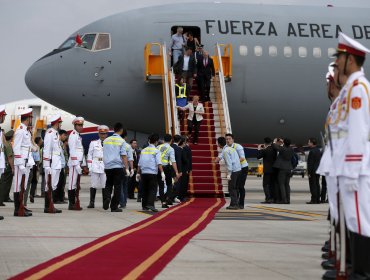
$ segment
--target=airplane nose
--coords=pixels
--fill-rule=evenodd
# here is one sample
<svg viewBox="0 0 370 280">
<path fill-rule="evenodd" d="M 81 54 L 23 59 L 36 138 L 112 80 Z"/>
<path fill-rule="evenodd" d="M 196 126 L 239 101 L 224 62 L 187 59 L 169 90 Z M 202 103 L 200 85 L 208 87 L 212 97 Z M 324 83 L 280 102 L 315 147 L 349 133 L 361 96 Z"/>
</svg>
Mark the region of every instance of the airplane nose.
<svg viewBox="0 0 370 280">
<path fill-rule="evenodd" d="M 38 97 L 45 100 L 52 89 L 52 79 L 53 73 L 51 64 L 41 60 L 34 63 L 27 71 L 25 75 L 25 82 L 30 91 Z"/>
</svg>

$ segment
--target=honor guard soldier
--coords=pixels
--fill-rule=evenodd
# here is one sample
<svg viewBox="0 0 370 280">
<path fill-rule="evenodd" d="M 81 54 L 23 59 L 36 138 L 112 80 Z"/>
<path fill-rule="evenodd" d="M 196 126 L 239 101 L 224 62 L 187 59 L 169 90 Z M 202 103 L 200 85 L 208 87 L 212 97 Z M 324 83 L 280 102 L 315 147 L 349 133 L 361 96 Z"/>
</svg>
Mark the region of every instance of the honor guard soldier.
<svg viewBox="0 0 370 280">
<path fill-rule="evenodd" d="M 162 181 L 165 181 L 166 177 L 162 167 L 161 157 L 161 153 L 156 147 L 158 143 L 159 139 L 158 134 L 151 134 L 149 141 L 149 146 L 143 149 L 141 155 L 138 165 L 138 171 L 136 177 L 137 182 L 141 179 L 142 187 L 142 210 L 150 210 L 153 212 L 158 212 L 154 205 L 157 189 L 158 182 L 157 181 L 157 174 L 159 169 Z"/>
<path fill-rule="evenodd" d="M 340 94 L 340 115 L 338 123 L 338 151 L 334 151 L 334 160 L 337 165 L 336 170 L 339 182 L 340 196 L 343 202 L 344 213 L 347 227 L 350 233 L 350 245 L 352 260 L 352 273 L 349 279 L 370 279 L 370 183 L 370 105 L 369 94 L 370 85 L 361 69 L 365 59 L 365 54 L 370 52 L 370 50 L 351 38 L 340 32 L 336 57 L 339 73 L 349 77 Z"/>
<path fill-rule="evenodd" d="M 86 167 L 86 164 L 84 156 L 84 151 L 80 134 L 83 130 L 84 118 L 82 117 L 77 117 L 71 122 L 74 126 L 74 130 L 70 133 L 68 141 L 69 151 L 70 155 L 68 163 L 69 169 L 69 183 L 68 188 L 69 210 L 83 210 L 79 205 L 79 199 L 78 192 L 76 192 L 76 188 L 79 188 L 78 184 L 78 180 L 82 173 L 82 167 Z"/>
<path fill-rule="evenodd" d="M 97 189 L 102 189 L 102 193 L 104 191 L 106 180 L 106 175 L 104 171 L 103 150 L 103 142 L 107 137 L 109 130 L 108 126 L 104 125 L 100 125 L 98 128 L 99 139 L 91 142 L 89 146 L 89 149 L 87 157 L 87 161 L 88 167 L 90 171 L 91 177 L 90 200 L 90 202 L 87 208 L 95 208 L 95 198 Z"/>
<path fill-rule="evenodd" d="M 21 123 L 15 132 L 13 148 L 14 154 L 14 172 L 13 183 L 14 203 L 15 207 L 14 216 L 32 216 L 32 213 L 26 210 L 23 203 L 24 190 L 27 183 L 31 167 L 35 164 L 32 155 L 31 149 L 32 147 L 31 134 L 28 130 L 28 126 L 32 126 L 32 108 L 29 108 L 20 113 Z"/>
<path fill-rule="evenodd" d="M 4 147 L 5 141 L 1 127 L 0 128 L 0 177 L 1 177 L 5 170 L 5 160 Z M 1 125 L 4 121 L 6 116 L 5 107 L 4 105 L 0 105 L 0 123 Z M 4 220 L 3 216 L 0 216 L 0 220 Z"/>
<path fill-rule="evenodd" d="M 51 117 L 50 121 L 51 127 L 47 131 L 44 138 L 43 159 L 43 164 L 45 175 L 45 202 L 44 213 L 61 213 L 62 211 L 54 207 L 53 201 L 56 200 L 57 192 L 56 190 L 58 185 L 60 174 L 62 167 L 62 156 L 63 150 L 60 144 L 60 140 L 59 131 L 61 129 L 61 125 L 62 121 L 61 116 L 58 114 Z M 52 190 L 48 188 L 51 186 Z"/>
</svg>

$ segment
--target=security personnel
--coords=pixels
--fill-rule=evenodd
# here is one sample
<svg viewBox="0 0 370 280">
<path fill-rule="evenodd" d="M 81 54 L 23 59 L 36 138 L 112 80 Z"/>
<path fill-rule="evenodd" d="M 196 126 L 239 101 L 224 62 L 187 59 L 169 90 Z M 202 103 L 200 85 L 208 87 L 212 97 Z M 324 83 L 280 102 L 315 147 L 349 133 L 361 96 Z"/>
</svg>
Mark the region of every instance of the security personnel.
<svg viewBox="0 0 370 280">
<path fill-rule="evenodd" d="M 81 210 L 83 209 L 76 204 L 76 195 L 77 179 L 82 173 L 82 167 L 86 167 L 86 164 L 84 156 L 84 151 L 80 134 L 83 131 L 84 119 L 83 117 L 75 117 L 72 123 L 74 126 L 74 130 L 70 133 L 68 143 L 70 155 L 68 163 L 69 169 L 69 176 L 68 193 L 69 205 L 68 210 Z"/>
<path fill-rule="evenodd" d="M 244 209 L 245 192 L 245 188 L 244 188 L 248 173 L 248 163 L 245 157 L 244 149 L 241 145 L 234 142 L 234 138 L 233 134 L 229 133 L 225 135 L 226 141 L 228 146 L 236 150 L 237 154 L 238 154 L 241 166 L 241 171 L 240 175 L 237 180 L 237 185 L 239 193 L 239 205 L 240 209 Z"/>
<path fill-rule="evenodd" d="M 31 167 L 34 165 L 34 162 L 31 150 L 32 144 L 31 138 L 31 134 L 28 130 L 28 126 L 32 126 L 32 108 L 28 108 L 21 112 L 20 116 L 21 120 L 21 124 L 20 125 L 15 132 L 13 148 L 14 154 L 14 174 L 13 183 L 14 203 L 15 207 L 14 216 L 32 216 L 32 213 L 28 211 L 24 211 L 23 199 L 23 195 L 19 194 L 22 190 L 22 178 L 24 174 L 24 184 L 28 183 L 28 179 Z"/>
<path fill-rule="evenodd" d="M 126 208 L 128 193 L 128 183 L 129 177 L 131 178 L 134 174 L 133 161 L 134 163 L 133 153 L 133 149 L 132 151 L 131 145 L 126 142 L 127 135 L 127 131 L 125 129 L 123 133 L 121 136 L 123 139 L 123 144 L 125 148 L 126 151 L 128 164 L 124 165 L 125 172 L 125 176 L 123 176 L 122 181 L 122 185 L 120 197 L 120 207 L 122 208 Z"/>
<path fill-rule="evenodd" d="M 179 107 L 185 107 L 187 104 L 187 86 L 185 82 L 184 84 L 184 78 L 182 77 L 180 77 L 178 82 L 175 86 L 176 100 L 176 105 Z M 182 110 L 178 110 L 179 119 L 182 120 L 184 119 L 184 113 Z"/>
<path fill-rule="evenodd" d="M 162 203 L 162 208 L 169 208 L 168 204 L 172 204 L 171 198 L 172 198 L 173 187 L 172 180 L 172 167 L 174 171 L 177 179 L 180 177 L 179 175 L 175 158 L 175 150 L 171 147 L 172 137 L 169 133 L 164 136 L 164 144 L 162 144 L 157 147 L 161 154 L 161 162 L 164 174 L 166 178 L 165 179 L 167 190 L 166 194 L 164 194 L 164 183 L 161 179 L 161 174 L 162 173 L 158 172 L 158 179 L 157 177 L 158 182 L 160 198 Z"/>
<path fill-rule="evenodd" d="M 102 189 L 102 194 L 104 191 L 106 180 L 106 175 L 104 171 L 103 150 L 103 141 L 108 137 L 109 127 L 105 125 L 100 125 L 98 128 L 99 139 L 90 142 L 89 149 L 87 157 L 87 162 L 89 170 L 90 170 L 91 178 L 90 198 L 90 202 L 87 208 L 95 208 L 95 198 L 97 189 Z"/>
<path fill-rule="evenodd" d="M 340 195 L 343 202 L 344 212 L 347 227 L 350 232 L 350 246 L 352 258 L 352 272 L 351 279 L 370 279 L 370 260 L 369 256 L 370 248 L 370 207 L 369 207 L 370 195 L 370 109 L 369 91 L 370 87 L 369 81 L 365 77 L 361 69 L 365 59 L 365 54 L 370 52 L 370 50 L 351 38 L 340 32 L 336 63 L 338 66 L 339 73 L 349 77 L 340 94 L 340 115 L 338 123 L 338 151 L 334 153 L 334 160 L 337 164 L 336 169 L 339 180 L 339 185 Z"/>
<path fill-rule="evenodd" d="M 225 137 L 219 137 L 217 140 L 218 145 L 222 150 L 222 158 L 224 159 L 227 169 L 228 190 L 229 192 L 231 201 L 229 206 L 225 209 L 232 210 L 236 210 L 240 209 L 239 205 L 237 180 L 241 172 L 241 166 L 239 156 L 237 152 L 234 148 L 230 147 L 226 144 L 226 140 Z"/>
<path fill-rule="evenodd" d="M 59 131 L 61 128 L 62 119 L 60 115 L 56 114 L 51 117 L 50 121 L 51 127 L 47 131 L 44 138 L 43 159 L 43 164 L 45 175 L 45 193 L 46 191 L 45 200 L 44 213 L 49 213 L 53 214 L 62 212 L 62 210 L 56 209 L 53 205 L 53 201 L 56 200 L 57 194 L 57 188 L 62 167 L 62 156 L 63 150 L 60 144 L 60 140 Z M 52 188 L 52 196 L 50 191 L 48 190 L 50 184 Z M 49 175 L 51 175 L 51 182 L 49 182 Z"/>
<path fill-rule="evenodd" d="M 166 177 L 162 167 L 161 158 L 161 153 L 156 147 L 158 143 L 159 139 L 158 134 L 151 134 L 149 141 L 149 146 L 142 150 L 140 159 L 138 165 L 138 169 L 136 179 L 138 182 L 141 178 L 142 188 L 142 210 L 150 210 L 153 212 L 158 212 L 154 205 L 157 188 L 157 174 L 159 169 L 162 181 L 165 181 Z"/>
<path fill-rule="evenodd" d="M 5 170 L 5 162 L 4 145 L 5 141 L 1 127 L 0 128 L 0 177 L 1 177 Z M 6 116 L 5 107 L 4 105 L 0 105 L 0 123 L 1 125 L 4 121 Z M 0 216 L 0 220 L 2 220 L 5 218 L 2 216 Z"/>
<path fill-rule="evenodd" d="M 103 159 L 105 168 L 105 172 L 107 177 L 106 182 L 106 186 L 104 190 L 103 205 L 103 209 L 106 210 L 110 207 L 112 212 L 122 212 L 122 209 L 118 208 L 121 193 L 123 177 L 129 175 L 129 171 L 124 172 L 124 166 L 128 166 L 127 154 L 126 149 L 122 135 L 126 134 L 126 131 L 121 123 L 116 123 L 114 127 L 114 134 L 104 140 L 103 145 L 103 152 L 104 156 Z M 113 197 L 112 195 L 113 187 L 114 187 Z"/>
</svg>

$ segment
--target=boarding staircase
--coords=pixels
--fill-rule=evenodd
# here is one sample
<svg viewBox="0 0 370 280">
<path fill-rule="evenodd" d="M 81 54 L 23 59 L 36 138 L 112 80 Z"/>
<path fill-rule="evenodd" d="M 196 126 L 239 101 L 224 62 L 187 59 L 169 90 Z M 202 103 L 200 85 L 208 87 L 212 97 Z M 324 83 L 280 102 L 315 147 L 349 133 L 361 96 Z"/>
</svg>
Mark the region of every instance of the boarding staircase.
<svg viewBox="0 0 370 280">
<path fill-rule="evenodd" d="M 223 45 L 217 44 L 215 47 L 215 55 L 212 57 L 215 65 L 216 75 L 211 84 L 210 99 L 212 101 L 203 103 L 205 110 L 204 119 L 200 127 L 198 144 L 189 144 L 192 150 L 193 170 L 190 177 L 189 192 L 191 196 L 203 197 L 218 196 L 223 196 L 223 189 L 227 187 L 226 172 L 224 167 L 214 161 L 218 154 L 217 141 L 217 137 L 231 132 L 231 126 L 227 100 L 225 81 L 231 81 L 232 75 L 232 49 L 231 45 Z M 162 81 L 163 89 L 164 111 L 166 127 L 166 132 L 172 134 L 187 134 L 187 112 L 184 119 L 180 124 L 177 115 L 175 89 L 175 76 L 172 69 L 169 68 L 168 57 L 165 44 L 150 43 L 145 46 L 144 52 L 145 62 L 145 73 L 144 77 L 146 82 L 155 82 Z M 195 79 L 189 97 L 191 98 L 198 93 L 197 84 Z M 160 47 L 156 54 L 152 52 L 153 47 Z"/>
</svg>

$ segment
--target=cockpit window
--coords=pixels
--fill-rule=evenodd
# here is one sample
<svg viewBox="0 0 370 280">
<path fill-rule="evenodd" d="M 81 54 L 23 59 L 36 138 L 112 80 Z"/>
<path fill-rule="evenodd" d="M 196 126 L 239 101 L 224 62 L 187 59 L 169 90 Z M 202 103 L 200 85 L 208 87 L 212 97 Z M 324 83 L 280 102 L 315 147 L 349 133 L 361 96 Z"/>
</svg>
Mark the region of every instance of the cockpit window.
<svg viewBox="0 0 370 280">
<path fill-rule="evenodd" d="M 70 37 L 57 49 L 66 49 L 74 47 L 75 43 L 76 45 L 75 37 Z"/>
<path fill-rule="evenodd" d="M 85 49 L 91 50 L 94 44 L 95 39 L 96 35 L 97 34 L 85 34 L 84 36 L 83 34 L 82 40 L 83 42 L 81 46 L 79 47 L 87 48 Z"/>
<path fill-rule="evenodd" d="M 110 47 L 110 35 L 108 34 L 99 34 L 95 45 L 95 49 L 96 51 L 100 50 L 109 49 Z"/>
</svg>

